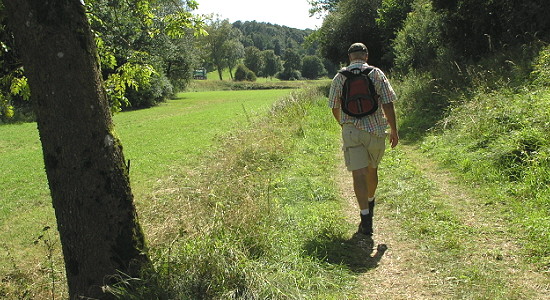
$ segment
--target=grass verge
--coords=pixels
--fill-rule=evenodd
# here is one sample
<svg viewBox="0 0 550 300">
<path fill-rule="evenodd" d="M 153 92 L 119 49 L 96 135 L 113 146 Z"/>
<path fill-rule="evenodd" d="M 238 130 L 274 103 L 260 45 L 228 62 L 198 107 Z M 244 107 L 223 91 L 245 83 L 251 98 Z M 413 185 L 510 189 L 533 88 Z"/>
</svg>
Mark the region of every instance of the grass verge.
<svg viewBox="0 0 550 300">
<path fill-rule="evenodd" d="M 472 185 L 484 187 L 473 189 L 481 196 L 487 199 L 487 204 L 504 204 L 502 215 L 510 220 L 517 235 L 523 237 L 526 254 L 543 269 L 550 270 L 550 134 L 550 110 L 550 91 L 546 89 L 536 89 L 519 93 L 502 90 L 498 92 L 478 94 L 474 99 L 454 109 L 440 125 L 443 130 L 430 135 L 423 143 L 423 149 L 452 169 L 465 181 Z"/>
<path fill-rule="evenodd" d="M 486 205 L 499 204 L 502 217 L 509 221 L 511 230 L 525 243 L 524 254 L 542 270 L 550 272 L 550 150 L 550 91 L 548 87 L 548 69 L 550 58 L 550 48 L 534 46 L 499 54 L 463 68 L 447 68 L 438 73 L 442 78 L 425 73 L 412 73 L 399 83 L 399 93 L 403 100 L 399 105 L 401 131 L 408 141 L 420 144 L 425 153 L 452 170 L 464 183 L 464 188 L 472 190 L 477 196 L 486 199 Z M 531 52 L 536 50 L 540 54 L 533 61 Z"/>
<path fill-rule="evenodd" d="M 501 219 L 500 206 L 492 205 L 486 206 L 483 202 L 488 198 L 477 198 L 475 193 L 459 184 L 451 183 L 452 187 L 442 185 L 439 179 L 448 175 L 435 171 L 436 167 L 427 164 L 428 159 L 419 151 L 408 145 L 400 150 L 389 151 L 384 159 L 384 166 L 381 170 L 379 195 L 383 195 L 380 204 L 381 209 L 391 212 L 390 217 L 399 221 L 407 236 L 407 240 L 414 242 L 423 259 L 418 263 L 427 267 L 433 275 L 432 287 L 447 299 L 544 299 L 548 281 L 544 273 L 536 274 L 526 261 L 524 254 L 517 252 L 523 244 L 517 242 L 520 236 Z M 527 280 L 526 275 L 532 276 Z"/>
<path fill-rule="evenodd" d="M 273 102 L 290 92 L 289 90 L 264 90 L 260 91 L 240 91 L 185 93 L 174 99 L 153 108 L 120 113 L 114 116 L 115 128 L 122 141 L 126 158 L 131 160 L 131 173 L 132 189 L 146 235 L 153 246 L 167 230 L 161 226 L 163 220 L 170 219 L 172 215 L 160 215 L 162 203 L 157 202 L 158 196 L 165 192 L 164 181 L 180 176 L 174 171 L 196 168 L 203 153 L 218 146 L 220 142 L 217 138 L 230 130 L 248 126 L 248 122 L 266 114 Z M 52 295 L 62 299 L 66 294 L 64 270 L 56 224 L 43 164 L 38 132 L 34 123 L 0 126 L 0 247 L 0 298 L 15 299 L 46 299 Z M 42 230 L 48 226 L 52 229 L 47 231 L 48 243 L 38 237 L 46 234 Z M 55 292 L 51 291 L 51 274 L 55 275 Z M 52 262 L 55 267 L 52 274 Z"/>
<path fill-rule="evenodd" d="M 144 280 L 127 278 L 126 285 L 111 288 L 123 299 L 175 298 L 179 299 L 280 298 L 335 299 L 354 295 L 355 278 L 345 266 L 326 262 L 311 245 L 322 245 L 324 239 L 342 239 L 343 220 L 334 217 L 340 209 L 331 175 L 334 165 L 331 165 L 337 139 L 326 136 L 335 133 L 329 129 L 324 99 L 313 89 L 302 92 L 296 92 L 275 105 L 267 114 L 268 98 L 289 93 L 281 90 L 187 93 L 155 108 L 118 114 L 115 118 L 118 132 L 125 146 L 125 157 L 132 160 L 131 178 L 137 206 L 154 263 L 155 273 Z M 41 205 L 36 206 L 36 199 L 23 197 L 21 209 L 10 208 L 4 224 L 4 236 L 9 233 L 19 236 L 3 239 L 10 258 L 2 262 L 2 283 L 0 294 L 9 299 L 41 299 L 66 295 L 59 244 L 51 244 L 59 239 L 52 230 L 42 231 L 43 226 L 55 224 L 46 189 Z M 2 140 L 2 149 L 13 151 L 15 156 L 24 154 L 36 156 L 29 168 L 40 174 L 41 157 L 35 129 L 30 123 L 1 129 L 19 136 L 23 127 L 35 141 L 31 147 L 25 139 Z M 26 220 L 30 233 L 21 234 L 21 227 L 13 227 L 16 219 Z M 29 177 L 33 185 L 45 185 L 45 181 Z M 36 240 L 40 244 L 33 249 L 21 250 Z M 34 221 L 28 220 L 29 214 L 38 214 Z M 14 178 L 24 178 L 32 173 L 27 172 Z M 16 189 L 17 182 L 10 180 L 9 185 Z M 51 259 L 44 258 L 52 253 L 57 255 Z M 36 239 L 37 235 L 47 235 L 47 238 Z"/>
<path fill-rule="evenodd" d="M 181 170 L 181 178 L 172 181 L 158 200 L 166 204 L 165 209 L 173 211 L 177 215 L 166 228 L 177 228 L 153 249 L 156 273 L 155 280 L 162 288 L 156 291 L 150 289 L 133 291 L 135 298 L 162 294 L 177 299 L 229 299 L 233 298 L 256 299 L 344 299 L 354 295 L 355 280 L 351 272 L 340 264 L 331 264 L 314 254 L 314 249 L 305 249 L 312 244 L 323 244 L 321 240 L 343 238 L 345 225 L 343 218 L 334 218 L 341 210 L 332 176 L 335 146 L 334 131 L 325 107 L 325 100 L 313 88 L 292 94 L 274 106 L 268 117 L 250 123 L 248 129 L 225 136 L 221 148 L 208 154 L 203 166 L 192 171 Z"/>
</svg>

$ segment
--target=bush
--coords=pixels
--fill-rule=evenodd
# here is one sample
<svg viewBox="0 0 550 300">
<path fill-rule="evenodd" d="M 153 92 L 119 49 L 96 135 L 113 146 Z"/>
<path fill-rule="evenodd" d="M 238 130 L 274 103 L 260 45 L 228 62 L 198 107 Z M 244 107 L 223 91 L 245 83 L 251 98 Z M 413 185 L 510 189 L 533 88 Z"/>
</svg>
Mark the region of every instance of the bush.
<svg viewBox="0 0 550 300">
<path fill-rule="evenodd" d="M 257 78 L 255 73 L 242 64 L 239 64 L 236 69 L 234 79 L 235 77 L 235 81 L 248 81 L 255 82 Z"/>
<path fill-rule="evenodd" d="M 136 90 L 134 89 L 128 89 L 126 95 L 127 98 L 131 104 L 130 108 L 147 108 L 152 107 L 159 103 L 165 101 L 169 97 L 173 95 L 173 89 L 172 85 L 168 79 L 164 74 L 159 75 L 153 74 L 150 79 L 149 84 L 141 86 Z"/>
<path fill-rule="evenodd" d="M 302 76 L 300 71 L 296 70 L 291 70 L 293 71 L 285 71 L 281 72 L 276 75 L 276 78 L 282 80 L 298 80 L 302 79 Z"/>
<path fill-rule="evenodd" d="M 321 77 L 327 74 L 327 72 L 325 68 L 321 59 L 317 56 L 306 56 L 303 60 L 302 69 L 302 73 L 301 73 L 305 78 L 310 79 L 316 79 Z"/>
<path fill-rule="evenodd" d="M 425 68 L 431 65 L 441 52 L 443 47 L 442 36 L 442 20 L 441 15 L 434 13 L 430 1 L 420 0 L 413 3 L 413 10 L 408 16 L 404 23 L 403 28 L 399 30 L 393 44 L 395 59 L 395 65 L 397 69 L 407 71 L 411 69 Z"/>
<path fill-rule="evenodd" d="M 411 72 L 399 78 L 392 79 L 392 85 L 400 99 L 397 103 L 398 120 L 400 121 L 400 133 L 406 138 L 410 140 L 415 140 L 420 138 L 426 134 L 428 130 L 434 126 L 444 115 L 449 104 L 448 98 L 442 95 L 431 74 L 427 72 Z"/>
</svg>

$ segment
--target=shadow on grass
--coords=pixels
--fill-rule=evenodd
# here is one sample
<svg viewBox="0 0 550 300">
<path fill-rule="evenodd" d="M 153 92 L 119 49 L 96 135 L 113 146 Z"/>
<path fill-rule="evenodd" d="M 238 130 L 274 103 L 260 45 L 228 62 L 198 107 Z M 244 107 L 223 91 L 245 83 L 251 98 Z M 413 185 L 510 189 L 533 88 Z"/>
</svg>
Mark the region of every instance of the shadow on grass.
<svg viewBox="0 0 550 300">
<path fill-rule="evenodd" d="M 421 141 L 429 132 L 431 130 L 435 128 L 440 120 L 443 118 L 443 114 L 441 112 L 435 113 L 428 111 L 415 111 L 407 114 L 399 119 L 400 122 L 399 127 L 399 134 L 402 142 L 406 144 L 415 144 Z"/>
<path fill-rule="evenodd" d="M 374 242 L 371 238 L 361 234 L 356 233 L 349 239 L 336 238 L 332 239 L 326 236 L 316 238 L 306 243 L 304 249 L 308 255 L 327 262 L 331 264 L 336 264 L 345 266 L 355 273 L 364 273 L 377 267 L 388 247 L 384 244 L 380 244 L 375 247 Z"/>
</svg>

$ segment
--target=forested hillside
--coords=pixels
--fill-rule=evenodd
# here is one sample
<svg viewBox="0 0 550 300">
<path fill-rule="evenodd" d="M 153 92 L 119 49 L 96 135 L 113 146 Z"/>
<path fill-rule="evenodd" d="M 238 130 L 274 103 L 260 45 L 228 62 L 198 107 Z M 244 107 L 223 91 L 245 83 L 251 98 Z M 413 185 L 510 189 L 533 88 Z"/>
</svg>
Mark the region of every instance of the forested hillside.
<svg viewBox="0 0 550 300">
<path fill-rule="evenodd" d="M 326 59 L 322 59 L 317 53 L 317 44 L 308 40 L 308 36 L 312 35 L 312 30 L 302 30 L 266 23 L 252 21 L 242 22 L 238 21 L 232 24 L 227 20 L 216 19 L 208 23 L 205 30 L 210 34 L 198 39 L 202 51 L 201 64 L 210 71 L 217 70 L 220 81 L 224 79 L 222 74 L 224 69 L 229 69 L 231 80 L 244 81 L 254 81 L 258 77 L 276 77 L 282 80 L 316 79 L 335 72 L 335 65 Z"/>
<path fill-rule="evenodd" d="M 298 50 L 301 54 L 316 54 L 316 49 L 312 47 L 303 48 L 306 38 L 314 31 L 309 29 L 304 30 L 287 27 L 274 24 L 252 21 L 246 21 L 244 22 L 238 21 L 233 23 L 233 27 L 234 27 L 240 30 L 243 36 L 242 41 L 244 47 L 255 47 L 262 51 L 267 50 L 273 50 L 277 56 L 282 56 L 285 49 L 290 48 Z"/>
</svg>

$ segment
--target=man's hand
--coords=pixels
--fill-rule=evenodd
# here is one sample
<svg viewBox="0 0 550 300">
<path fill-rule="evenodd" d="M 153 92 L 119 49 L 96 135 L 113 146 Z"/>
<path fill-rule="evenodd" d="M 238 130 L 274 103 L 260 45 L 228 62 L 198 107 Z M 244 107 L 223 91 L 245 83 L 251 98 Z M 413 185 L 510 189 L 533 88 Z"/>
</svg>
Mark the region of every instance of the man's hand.
<svg viewBox="0 0 550 300">
<path fill-rule="evenodd" d="M 391 148 L 395 148 L 397 145 L 399 141 L 399 136 L 397 132 L 392 130 L 389 135 L 389 139 L 391 147 Z"/>
<path fill-rule="evenodd" d="M 384 113 L 390 127 L 389 141 L 390 141 L 391 148 L 392 148 L 396 147 L 399 141 L 399 137 L 397 129 L 396 118 L 396 116 L 394 106 L 392 102 L 389 103 L 385 104 L 382 105 L 382 106 Z"/>
</svg>

